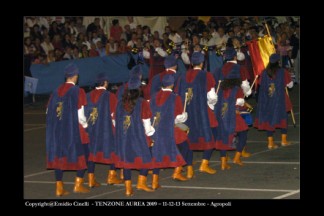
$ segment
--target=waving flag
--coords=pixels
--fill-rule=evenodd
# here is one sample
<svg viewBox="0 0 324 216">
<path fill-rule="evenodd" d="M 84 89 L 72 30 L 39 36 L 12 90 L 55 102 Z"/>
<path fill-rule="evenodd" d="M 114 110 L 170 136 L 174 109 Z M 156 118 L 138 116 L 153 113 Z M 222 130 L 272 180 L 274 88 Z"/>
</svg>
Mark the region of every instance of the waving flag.
<svg viewBox="0 0 324 216">
<path fill-rule="evenodd" d="M 275 48 L 272 41 L 271 36 L 270 38 L 267 34 L 263 37 L 258 39 L 259 40 L 254 40 L 246 42 L 246 43 L 248 47 L 252 62 L 253 69 L 254 73 L 254 75 L 260 75 L 265 68 L 268 64 L 269 62 L 269 58 L 271 54 L 275 53 Z"/>
</svg>

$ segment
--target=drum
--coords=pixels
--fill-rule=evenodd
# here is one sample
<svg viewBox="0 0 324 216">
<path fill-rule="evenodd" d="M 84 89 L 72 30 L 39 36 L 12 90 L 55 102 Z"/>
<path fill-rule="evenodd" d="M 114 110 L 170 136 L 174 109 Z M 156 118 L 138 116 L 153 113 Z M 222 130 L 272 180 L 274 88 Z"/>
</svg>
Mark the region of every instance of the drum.
<svg viewBox="0 0 324 216">
<path fill-rule="evenodd" d="M 253 124 L 252 116 L 250 112 L 245 111 L 241 111 L 240 113 L 241 117 L 245 120 L 246 124 L 249 125 L 249 126 Z"/>
<path fill-rule="evenodd" d="M 182 123 L 179 123 L 175 124 L 175 127 L 177 127 L 181 129 L 181 130 L 186 132 L 188 135 L 189 131 L 189 127 L 186 125 Z"/>
</svg>

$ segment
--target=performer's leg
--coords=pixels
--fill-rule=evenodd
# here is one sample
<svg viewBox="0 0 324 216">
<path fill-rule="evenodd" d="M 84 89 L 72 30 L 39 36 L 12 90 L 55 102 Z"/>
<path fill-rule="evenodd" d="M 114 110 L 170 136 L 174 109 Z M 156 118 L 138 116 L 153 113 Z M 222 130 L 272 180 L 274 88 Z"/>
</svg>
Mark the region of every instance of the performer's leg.
<svg viewBox="0 0 324 216">
<path fill-rule="evenodd" d="M 63 170 L 57 169 L 55 171 L 55 177 L 56 181 L 62 181 L 63 175 Z"/>
<path fill-rule="evenodd" d="M 84 178 L 83 179 L 86 169 L 82 169 L 84 170 L 77 170 L 77 174 L 75 179 L 74 192 L 77 193 L 87 193 L 91 191 L 87 188 L 83 186 Z M 84 151 L 86 151 L 85 148 L 86 147 L 82 147 L 84 148 Z M 88 158 L 89 157 L 86 157 L 86 162 Z M 83 152 L 86 154 L 88 152 Z"/>
<path fill-rule="evenodd" d="M 274 149 L 278 148 L 278 145 L 275 144 L 274 141 L 273 137 L 274 131 L 267 131 L 268 143 L 268 149 Z"/>
<path fill-rule="evenodd" d="M 155 190 L 161 187 L 159 183 L 159 174 L 160 170 L 159 168 L 155 168 L 154 170 L 153 168 L 153 174 L 152 185 L 152 189 Z"/>
<path fill-rule="evenodd" d="M 148 169 L 141 169 L 138 177 L 138 182 L 136 188 L 139 190 L 143 190 L 148 192 L 152 192 L 155 190 L 153 190 L 147 186 L 147 179 Z"/>
<path fill-rule="evenodd" d="M 107 182 L 106 180 L 107 184 L 111 185 L 116 184 L 120 184 L 124 181 L 120 179 L 118 179 L 118 178 L 115 166 L 116 165 L 112 164 L 110 166 L 110 170 L 108 171 Z"/>
<path fill-rule="evenodd" d="M 220 150 L 221 162 L 221 170 L 229 169 L 232 168 L 228 165 L 226 155 L 227 155 L 227 151 L 225 150 Z"/>
<path fill-rule="evenodd" d="M 284 146 L 290 145 L 292 143 L 289 141 L 287 141 L 287 129 L 286 128 L 282 128 L 281 130 L 281 134 L 282 138 L 281 145 Z"/>
<path fill-rule="evenodd" d="M 64 190 L 64 186 L 62 181 L 63 175 L 63 170 L 56 169 L 55 171 L 56 187 L 56 196 L 61 196 L 68 195 L 69 193 L 68 191 Z"/>
<path fill-rule="evenodd" d="M 245 145 L 246 145 L 247 135 L 247 130 L 245 131 L 239 132 L 237 133 L 239 141 L 238 140 L 237 150 L 234 158 L 233 161 L 234 164 L 238 164 L 238 165 L 242 166 L 243 164 L 240 158 L 242 153 L 242 151 Z"/>
<path fill-rule="evenodd" d="M 124 194 L 127 196 L 132 196 L 133 194 L 132 186 L 131 177 L 131 170 L 129 169 L 123 169 L 123 171 L 125 182 L 126 193 Z"/>
<path fill-rule="evenodd" d="M 83 144 L 85 158 L 86 158 L 88 169 L 88 184 L 90 188 L 97 187 L 101 186 L 99 185 L 101 184 L 97 182 L 95 178 L 94 172 L 95 168 L 95 163 L 93 161 L 89 161 L 89 158 L 90 144 Z"/>
<path fill-rule="evenodd" d="M 203 158 L 200 166 L 199 171 L 202 172 L 210 174 L 215 174 L 216 172 L 216 170 L 211 168 L 210 166 L 209 168 L 209 160 L 211 157 L 212 153 L 214 149 L 208 149 L 210 150 L 205 150 L 203 153 Z"/>
<path fill-rule="evenodd" d="M 242 131 L 237 133 L 238 135 L 238 140 L 239 138 L 237 149 L 236 148 L 237 152 L 242 152 L 246 144 L 247 138 L 247 134 L 248 130 L 244 131 Z"/>
</svg>

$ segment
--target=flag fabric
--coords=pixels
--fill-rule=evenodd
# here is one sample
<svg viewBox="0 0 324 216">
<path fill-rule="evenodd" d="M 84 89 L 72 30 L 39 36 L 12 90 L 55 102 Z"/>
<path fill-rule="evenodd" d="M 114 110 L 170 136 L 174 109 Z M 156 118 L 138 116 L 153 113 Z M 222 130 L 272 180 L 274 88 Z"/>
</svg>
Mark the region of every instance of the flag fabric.
<svg viewBox="0 0 324 216">
<path fill-rule="evenodd" d="M 248 47 L 252 62 L 253 70 L 255 76 L 257 75 L 259 76 L 269 63 L 269 59 L 270 55 L 276 52 L 271 38 L 267 34 L 263 37 L 258 39 L 259 40 L 254 40 L 246 42 L 246 43 Z"/>
<path fill-rule="evenodd" d="M 29 77 L 30 76 L 25 76 L 25 80 L 24 89 L 25 92 L 29 92 L 33 94 L 37 93 L 36 92 L 36 91 L 38 80 L 37 78 Z"/>
</svg>

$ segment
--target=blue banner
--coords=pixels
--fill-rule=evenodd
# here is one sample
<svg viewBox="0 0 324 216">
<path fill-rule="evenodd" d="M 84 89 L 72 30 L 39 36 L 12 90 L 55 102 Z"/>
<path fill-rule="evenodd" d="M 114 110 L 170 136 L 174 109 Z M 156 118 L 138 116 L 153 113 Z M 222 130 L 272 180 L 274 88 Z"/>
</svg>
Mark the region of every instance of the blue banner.
<svg viewBox="0 0 324 216">
<path fill-rule="evenodd" d="M 120 54 L 111 56 L 97 57 L 87 58 L 75 60 L 69 60 L 50 63 L 46 65 L 42 64 L 33 64 L 30 69 L 33 77 L 38 79 L 38 82 L 36 90 L 36 94 L 43 94 L 50 93 L 60 85 L 64 82 L 64 69 L 69 63 L 73 61 L 78 66 L 79 70 L 79 78 L 78 85 L 82 87 L 83 86 L 89 86 L 94 84 L 97 76 L 99 73 L 103 73 L 107 75 L 110 83 L 116 83 L 127 82 L 129 78 L 129 70 L 127 66 L 130 59 L 130 55 L 126 54 Z M 143 72 L 143 79 L 148 78 L 149 66 L 145 64 L 142 66 Z M 178 61 L 178 69 L 179 73 L 185 73 L 186 70 L 182 61 Z M 138 57 L 137 55 L 133 55 L 136 61 Z"/>
</svg>

